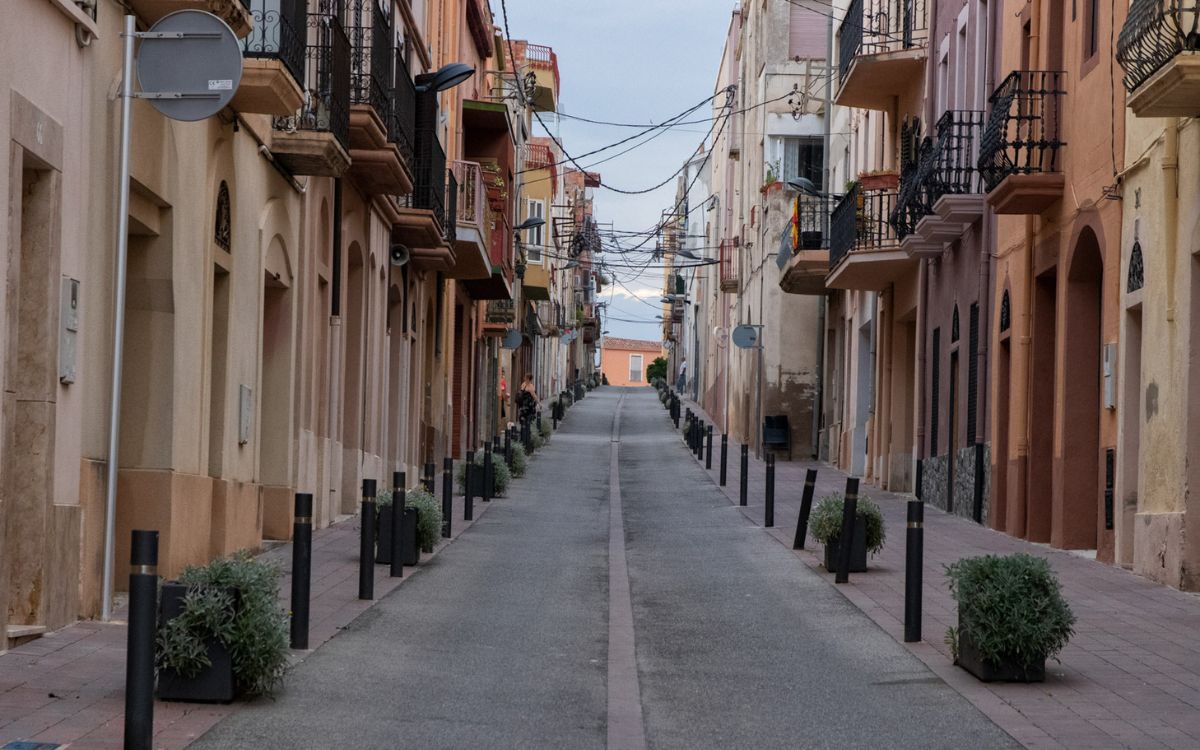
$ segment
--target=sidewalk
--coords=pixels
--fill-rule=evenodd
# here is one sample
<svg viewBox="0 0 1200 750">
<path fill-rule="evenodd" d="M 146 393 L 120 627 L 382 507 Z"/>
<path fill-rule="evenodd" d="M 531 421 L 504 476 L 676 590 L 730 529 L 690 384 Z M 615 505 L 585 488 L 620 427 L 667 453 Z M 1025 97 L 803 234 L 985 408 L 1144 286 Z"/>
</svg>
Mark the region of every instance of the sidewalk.
<svg viewBox="0 0 1200 750">
<path fill-rule="evenodd" d="M 928 506 L 925 511 L 923 643 L 904 644 L 933 671 L 1017 740 L 1032 748 L 1200 748 L 1200 630 L 1200 597 L 1149 582 L 1120 568 L 1004 535 Z M 1076 634 L 1056 662 L 1048 662 L 1045 684 L 984 684 L 954 665 L 942 636 L 958 617 L 944 577 L 945 566 L 963 557 L 1024 552 L 1046 558 L 1060 577 L 1064 594 L 1077 617 Z M 850 575 L 850 582 L 837 589 L 896 640 L 903 643 L 906 497 L 865 486 L 859 490 L 877 502 L 885 516 L 886 546 L 870 563 L 870 572 Z M 776 461 L 775 526 L 767 532 L 791 548 L 806 468 L 819 469 L 814 499 L 844 490 L 846 475 L 817 461 Z M 754 523 L 762 525 L 766 464 L 750 454 L 748 477 L 748 507 L 741 509 Z M 730 440 L 726 494 L 736 505 L 739 491 L 740 445 Z M 810 567 L 821 571 L 820 548 L 809 536 L 804 550 L 794 552 Z M 712 481 L 719 480 L 720 435 L 714 434 Z M 684 402 L 682 409 L 690 408 L 709 421 L 696 403 Z"/>
<path fill-rule="evenodd" d="M 0 746 L 14 740 L 36 740 L 90 750 L 121 749 L 123 740 L 126 629 L 124 624 L 83 621 L 13 649 L 0 656 Z M 415 574 L 474 522 L 463 522 L 463 497 L 455 496 L 451 539 L 439 542 L 431 555 L 422 555 L 422 566 L 407 568 L 403 579 L 390 578 L 388 565 L 375 565 L 375 601 L 358 600 L 359 516 L 351 516 L 313 534 L 309 646 L 315 649 L 330 639 L 362 613 Z M 183 748 L 240 706 L 156 702 L 154 747 L 161 750 Z M 291 543 L 280 544 L 259 556 L 282 566 L 280 606 L 290 610 Z M 475 499 L 474 516 L 477 521 L 491 504 Z M 312 650 L 291 653 L 293 664 L 304 659 Z M 127 615 L 122 609 L 114 614 L 119 621 Z M 441 473 L 435 485 L 440 499 Z"/>
</svg>

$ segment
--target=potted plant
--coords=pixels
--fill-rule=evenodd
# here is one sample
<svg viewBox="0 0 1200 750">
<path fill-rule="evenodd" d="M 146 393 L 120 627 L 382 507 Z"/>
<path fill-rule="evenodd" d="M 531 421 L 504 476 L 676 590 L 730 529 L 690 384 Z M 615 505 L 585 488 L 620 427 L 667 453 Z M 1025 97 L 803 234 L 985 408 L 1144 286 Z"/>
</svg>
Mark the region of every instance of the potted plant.
<svg viewBox="0 0 1200 750">
<path fill-rule="evenodd" d="M 392 490 L 384 490 L 376 495 L 377 515 L 375 560 L 377 564 L 391 564 L 392 529 L 392 515 L 394 507 Z M 418 511 L 407 504 L 407 492 L 405 514 L 402 520 L 403 550 L 404 554 L 403 565 L 416 565 L 419 560 L 419 552 L 417 542 Z"/>
<path fill-rule="evenodd" d="M 875 554 L 884 547 L 885 533 L 882 515 L 877 505 L 864 495 L 858 498 L 854 536 L 851 542 L 850 572 L 864 572 L 867 568 L 867 553 Z M 840 492 L 823 497 L 812 512 L 809 527 L 814 538 L 824 545 L 825 558 L 824 565 L 829 572 L 837 572 L 840 552 L 844 499 Z"/>
<path fill-rule="evenodd" d="M 502 453 L 492 452 L 492 497 L 498 497 L 504 494 L 512 477 L 512 473 L 506 463 Z M 475 452 L 471 461 L 472 466 L 471 479 L 471 492 L 474 497 L 482 497 L 484 493 L 484 457 L 483 448 Z M 466 460 L 456 466 L 456 481 L 459 488 L 466 492 Z"/>
<path fill-rule="evenodd" d="M 528 462 L 528 457 L 523 446 L 518 442 L 512 445 L 513 460 L 510 469 L 513 477 L 522 477 L 526 473 Z"/>
<path fill-rule="evenodd" d="M 282 678 L 286 663 L 289 640 L 287 615 L 279 606 L 279 570 L 274 566 L 251 558 L 247 552 L 230 558 L 215 560 L 207 565 L 185 569 L 178 581 L 163 584 L 160 602 L 160 615 L 156 642 L 157 694 L 161 700 L 204 702 L 229 702 L 237 695 L 251 697 L 270 693 Z"/>
<path fill-rule="evenodd" d="M 441 535 L 442 519 L 442 511 L 440 502 L 431 494 L 419 488 L 406 493 L 406 504 L 417 511 L 416 536 L 416 544 L 424 553 L 431 553 Z"/>
<path fill-rule="evenodd" d="M 549 442 L 553 432 L 552 424 L 542 416 L 538 416 L 537 428 L 538 432 L 544 440 L 544 442 Z"/>
<path fill-rule="evenodd" d="M 1059 582 L 1045 559 L 1026 554 L 1015 554 L 1007 556 L 986 556 L 964 559 L 947 566 L 946 571 L 951 592 L 958 605 L 958 626 L 947 629 L 946 639 L 956 663 L 982 681 L 1040 682 L 1045 679 L 1045 659 L 1055 658 L 1073 634 L 1074 616 L 1062 594 Z"/>
</svg>

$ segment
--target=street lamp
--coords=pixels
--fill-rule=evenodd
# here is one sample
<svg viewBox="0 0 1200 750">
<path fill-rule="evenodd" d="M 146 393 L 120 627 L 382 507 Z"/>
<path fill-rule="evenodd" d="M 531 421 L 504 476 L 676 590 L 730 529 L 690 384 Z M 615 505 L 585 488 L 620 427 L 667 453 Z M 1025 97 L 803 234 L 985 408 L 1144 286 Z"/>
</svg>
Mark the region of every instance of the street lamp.
<svg viewBox="0 0 1200 750">
<path fill-rule="evenodd" d="M 418 75 L 415 80 L 417 93 L 424 93 L 428 91 L 439 92 L 452 88 L 466 81 L 475 73 L 475 69 L 467 64 L 459 62 L 447 64 L 435 72 Z"/>
<path fill-rule="evenodd" d="M 825 193 L 818 189 L 812 181 L 804 177 L 800 177 L 787 181 L 787 187 L 795 191 L 811 196 L 819 198 L 840 199 L 842 196 L 832 193 Z"/>
</svg>

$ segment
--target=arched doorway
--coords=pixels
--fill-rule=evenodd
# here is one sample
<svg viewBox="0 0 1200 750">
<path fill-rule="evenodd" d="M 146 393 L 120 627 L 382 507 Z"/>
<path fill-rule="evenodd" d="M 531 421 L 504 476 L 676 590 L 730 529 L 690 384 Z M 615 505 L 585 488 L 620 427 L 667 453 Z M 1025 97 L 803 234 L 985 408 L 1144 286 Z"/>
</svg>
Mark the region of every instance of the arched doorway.
<svg viewBox="0 0 1200 750">
<path fill-rule="evenodd" d="M 1070 261 L 1065 290 L 1064 371 L 1062 438 L 1062 456 L 1056 478 L 1056 501 L 1052 524 L 1052 544 L 1069 549 L 1095 549 L 1097 541 L 1097 511 L 1100 500 L 1099 454 L 1101 367 L 1100 356 L 1101 338 L 1103 259 L 1095 233 L 1089 228 L 1083 228 Z"/>
</svg>

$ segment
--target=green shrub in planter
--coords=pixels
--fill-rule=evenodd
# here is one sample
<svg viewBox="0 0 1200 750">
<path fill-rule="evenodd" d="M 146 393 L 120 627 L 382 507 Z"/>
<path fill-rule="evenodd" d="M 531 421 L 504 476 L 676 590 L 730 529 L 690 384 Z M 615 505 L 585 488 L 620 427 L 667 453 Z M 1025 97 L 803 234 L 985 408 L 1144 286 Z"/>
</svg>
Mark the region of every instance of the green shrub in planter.
<svg viewBox="0 0 1200 750">
<path fill-rule="evenodd" d="M 1045 559 L 1024 554 L 987 556 L 964 559 L 947 566 L 946 572 L 951 592 L 958 605 L 958 627 L 949 627 L 946 637 L 956 662 L 982 680 L 1037 681 L 1044 679 L 1044 663 L 1047 658 L 1055 658 L 1073 634 L 1074 615 L 1062 595 L 1059 582 Z"/>
<path fill-rule="evenodd" d="M 493 497 L 503 496 L 512 478 L 512 473 L 506 463 L 502 453 L 493 452 L 492 457 L 494 488 Z M 467 461 L 459 461 L 455 470 L 456 482 L 461 491 L 466 492 L 466 467 Z M 482 471 L 484 464 L 484 454 L 482 449 L 475 452 L 472 462 L 473 466 L 472 472 Z"/>
<path fill-rule="evenodd" d="M 537 430 L 533 430 L 531 433 L 531 444 L 535 452 L 545 446 L 547 439 Z"/>
<path fill-rule="evenodd" d="M 528 458 L 523 446 L 518 442 L 512 445 L 513 459 L 511 470 L 512 477 L 523 477 L 527 469 Z"/>
<path fill-rule="evenodd" d="M 185 679 L 194 677 L 211 664 L 208 654 L 208 643 L 213 639 L 229 650 L 237 693 L 249 697 L 268 694 L 278 685 L 284 673 L 289 645 L 288 615 L 279 605 L 279 570 L 273 565 L 253 559 L 247 552 L 230 558 L 215 560 L 207 565 L 185 569 L 178 582 L 189 587 L 181 613 L 160 625 L 156 640 L 156 668 L 168 670 Z"/>
<path fill-rule="evenodd" d="M 851 572 L 860 572 L 866 569 L 866 553 L 876 554 L 885 544 L 885 530 L 882 515 L 877 505 L 864 494 L 858 498 L 855 528 L 855 538 L 852 542 Z M 815 539 L 825 546 L 826 570 L 834 571 L 837 563 L 843 517 L 844 497 L 838 492 L 822 498 L 812 512 L 809 521 L 809 529 Z"/>
<path fill-rule="evenodd" d="M 538 433 L 548 442 L 552 434 L 553 430 L 551 422 L 544 417 L 539 416 L 538 420 L 537 429 Z"/>
<path fill-rule="evenodd" d="M 421 549 L 426 552 L 430 552 L 441 537 L 442 517 L 441 503 L 422 488 L 417 488 L 406 493 L 406 507 L 414 508 L 418 511 L 417 542 Z"/>
</svg>

